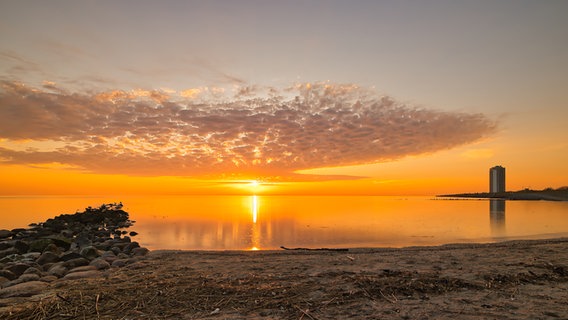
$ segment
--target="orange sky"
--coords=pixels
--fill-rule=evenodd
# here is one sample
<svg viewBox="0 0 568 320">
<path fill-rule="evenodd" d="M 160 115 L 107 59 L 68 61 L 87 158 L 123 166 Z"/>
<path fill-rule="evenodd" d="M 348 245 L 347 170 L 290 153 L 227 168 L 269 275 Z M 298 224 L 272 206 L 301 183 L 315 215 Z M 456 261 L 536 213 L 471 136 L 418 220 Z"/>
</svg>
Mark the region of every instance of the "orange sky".
<svg viewBox="0 0 568 320">
<path fill-rule="evenodd" d="M 419 195 L 487 191 L 488 169 L 497 164 L 507 168 L 507 190 L 568 186 L 568 92 L 566 88 L 568 37 L 567 2 L 523 3 L 517 1 L 477 2 L 448 5 L 444 0 L 419 3 L 369 1 L 354 6 L 347 2 L 311 1 L 300 6 L 285 2 L 244 1 L 234 2 L 135 2 L 123 1 L 111 4 L 58 2 L 48 4 L 11 1 L 0 3 L 0 128 L 0 195 L 80 194 L 85 195 L 156 194 L 340 194 Z"/>
</svg>

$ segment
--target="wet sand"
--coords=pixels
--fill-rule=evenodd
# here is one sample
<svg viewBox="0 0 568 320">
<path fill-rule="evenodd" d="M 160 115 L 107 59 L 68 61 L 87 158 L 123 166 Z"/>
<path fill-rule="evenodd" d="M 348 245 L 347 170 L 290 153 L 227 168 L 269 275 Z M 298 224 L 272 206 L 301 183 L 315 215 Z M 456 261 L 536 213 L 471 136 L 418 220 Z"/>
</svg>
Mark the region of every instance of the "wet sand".
<svg viewBox="0 0 568 320">
<path fill-rule="evenodd" d="M 96 279 L 59 280 L 51 283 L 41 295 L 0 300 L 0 318 L 5 319 L 165 319 L 195 319 L 199 318 L 226 319 L 262 318 L 273 319 L 500 319 L 568 319 L 568 239 L 547 240 L 517 241 L 489 244 L 467 244 L 395 249 L 351 249 L 347 251 L 235 251 L 215 252 L 193 251 L 153 251 L 144 259 L 121 268 L 111 269 Z"/>
</svg>

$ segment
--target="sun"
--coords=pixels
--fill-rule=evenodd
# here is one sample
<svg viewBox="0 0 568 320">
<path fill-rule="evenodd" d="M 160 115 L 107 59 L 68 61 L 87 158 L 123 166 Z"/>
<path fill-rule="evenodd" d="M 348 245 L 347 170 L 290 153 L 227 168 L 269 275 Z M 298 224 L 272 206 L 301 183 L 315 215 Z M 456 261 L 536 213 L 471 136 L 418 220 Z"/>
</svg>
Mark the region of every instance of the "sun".
<svg viewBox="0 0 568 320">
<path fill-rule="evenodd" d="M 250 180 L 250 186 L 253 187 L 257 187 L 261 184 L 256 180 L 252 180 L 251 182 Z"/>
</svg>

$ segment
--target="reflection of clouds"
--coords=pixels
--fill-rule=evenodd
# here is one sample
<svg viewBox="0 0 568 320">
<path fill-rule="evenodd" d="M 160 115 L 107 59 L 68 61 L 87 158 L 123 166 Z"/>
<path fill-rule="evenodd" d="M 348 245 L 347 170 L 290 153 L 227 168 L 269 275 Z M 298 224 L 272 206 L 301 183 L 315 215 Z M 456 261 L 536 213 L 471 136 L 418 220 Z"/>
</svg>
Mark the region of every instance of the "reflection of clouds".
<svg viewBox="0 0 568 320">
<path fill-rule="evenodd" d="M 45 83 L 43 88 L 34 88 L 12 82 L 3 82 L 0 94 L 0 139 L 52 141 L 58 147 L 39 149 L 18 150 L 0 146 L 0 159 L 6 163 L 32 164 L 57 162 L 81 167 L 96 173 L 123 173 L 135 175 L 192 175 L 245 174 L 289 176 L 296 170 L 319 167 L 361 164 L 392 160 L 403 156 L 437 151 L 472 142 L 494 132 L 495 124 L 483 115 L 426 110 L 398 103 L 387 97 L 378 97 L 373 93 L 353 85 L 333 85 L 321 83 L 298 85 L 280 91 L 273 88 L 265 89 L 254 86 L 235 89 L 233 98 L 224 98 L 213 88 L 188 89 L 177 94 L 162 90 L 111 91 L 96 93 L 73 93 L 60 89 L 53 83 Z"/>
</svg>

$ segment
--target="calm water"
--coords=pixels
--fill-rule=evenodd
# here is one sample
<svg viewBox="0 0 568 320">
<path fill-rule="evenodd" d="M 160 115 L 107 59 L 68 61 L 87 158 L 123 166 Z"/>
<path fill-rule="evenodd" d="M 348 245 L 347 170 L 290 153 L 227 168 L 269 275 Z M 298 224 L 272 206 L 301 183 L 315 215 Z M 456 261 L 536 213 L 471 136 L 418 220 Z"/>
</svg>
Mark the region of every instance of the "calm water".
<svg viewBox="0 0 568 320">
<path fill-rule="evenodd" d="M 26 226 L 32 222 L 40 222 L 61 213 L 73 213 L 88 206 L 98 206 L 103 203 L 122 201 L 135 224 L 131 229 L 140 233 L 135 239 L 150 249 L 187 249 L 210 250 L 241 249 L 275 249 L 281 246 L 292 247 L 395 247 L 466 242 L 493 242 L 514 239 L 536 239 L 568 236 L 568 202 L 463 200 L 437 200 L 431 197 L 374 197 L 270 196 L 145 196 L 136 197 L 0 197 L 0 230 Z"/>
</svg>

